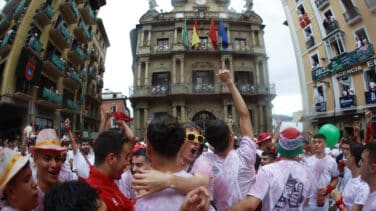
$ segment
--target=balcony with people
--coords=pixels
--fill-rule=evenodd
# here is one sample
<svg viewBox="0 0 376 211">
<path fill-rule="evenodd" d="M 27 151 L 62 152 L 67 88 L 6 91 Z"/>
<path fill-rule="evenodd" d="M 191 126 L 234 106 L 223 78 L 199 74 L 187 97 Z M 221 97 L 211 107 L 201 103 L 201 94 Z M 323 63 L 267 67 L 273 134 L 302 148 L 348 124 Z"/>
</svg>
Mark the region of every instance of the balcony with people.
<svg viewBox="0 0 376 211">
<path fill-rule="evenodd" d="M 82 17 L 86 24 L 91 25 L 95 24 L 96 20 L 96 16 L 93 10 L 88 2 L 87 2 L 84 7 L 80 8 L 80 12 Z"/>
<path fill-rule="evenodd" d="M 77 66 L 82 65 L 84 64 L 86 57 L 86 55 L 83 50 L 80 46 L 76 39 L 74 39 L 72 43 L 72 45 L 69 52 L 68 51 L 68 56 L 69 60 Z"/>
<path fill-rule="evenodd" d="M 0 56 L 5 57 L 10 51 L 12 47 L 16 32 L 13 28 L 12 28 L 7 31 L 7 32 L 0 41 Z"/>
<path fill-rule="evenodd" d="M 69 32 L 67 24 L 63 22 L 59 22 L 61 23 L 56 23 L 54 27 L 51 27 L 50 32 L 50 36 L 55 45 L 61 50 L 63 50 L 71 45 L 71 43 L 73 40 L 73 38 L 70 32 Z"/>
<path fill-rule="evenodd" d="M 43 69 L 56 77 L 59 77 L 64 76 L 66 67 L 66 61 L 60 56 L 57 53 L 53 52 L 47 52 L 46 55 L 44 62 Z"/>
<path fill-rule="evenodd" d="M 337 21 L 334 17 L 335 16 L 330 15 L 326 15 L 326 16 L 323 22 L 324 30 L 325 28 L 326 33 L 328 36 L 338 30 L 339 30 L 339 25 Z"/>
<path fill-rule="evenodd" d="M 42 44 L 39 39 L 39 33 L 31 33 L 29 36 L 28 40 L 27 44 L 28 42 L 28 48 L 32 50 L 32 52 L 33 52 L 38 56 L 40 56 L 40 53 L 44 50 Z"/>
<path fill-rule="evenodd" d="M 40 100 L 48 101 L 49 102 L 57 105 L 61 105 L 63 102 L 63 96 L 59 94 L 58 90 L 57 90 L 52 87 L 41 87 L 42 89 L 40 93 Z"/>
</svg>

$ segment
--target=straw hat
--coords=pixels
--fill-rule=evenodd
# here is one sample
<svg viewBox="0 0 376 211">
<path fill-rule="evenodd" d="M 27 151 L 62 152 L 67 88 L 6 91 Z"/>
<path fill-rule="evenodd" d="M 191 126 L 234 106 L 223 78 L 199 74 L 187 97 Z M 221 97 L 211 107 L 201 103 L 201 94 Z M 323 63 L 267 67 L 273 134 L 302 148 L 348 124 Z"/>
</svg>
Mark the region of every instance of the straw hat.
<svg viewBox="0 0 376 211">
<path fill-rule="evenodd" d="M 29 159 L 29 156 L 22 156 L 16 152 L 8 148 L 4 148 L 0 150 L 0 198 L 2 197 L 4 189 L 9 181 L 25 166 Z"/>
<path fill-rule="evenodd" d="M 33 153 L 38 149 L 50 150 L 59 151 L 67 151 L 67 148 L 61 146 L 61 143 L 54 129 L 43 129 L 38 133 L 36 142 L 35 146 L 31 146 L 29 150 Z"/>
</svg>

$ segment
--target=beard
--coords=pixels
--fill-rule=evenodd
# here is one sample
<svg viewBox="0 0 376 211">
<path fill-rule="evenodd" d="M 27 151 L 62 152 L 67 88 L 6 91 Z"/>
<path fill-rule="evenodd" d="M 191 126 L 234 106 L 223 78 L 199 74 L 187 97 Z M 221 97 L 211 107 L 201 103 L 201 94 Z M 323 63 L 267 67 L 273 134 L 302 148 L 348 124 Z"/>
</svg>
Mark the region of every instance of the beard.
<svg viewBox="0 0 376 211">
<path fill-rule="evenodd" d="M 83 154 L 88 155 L 90 151 L 90 149 L 88 148 L 82 148 L 81 150 Z"/>
</svg>

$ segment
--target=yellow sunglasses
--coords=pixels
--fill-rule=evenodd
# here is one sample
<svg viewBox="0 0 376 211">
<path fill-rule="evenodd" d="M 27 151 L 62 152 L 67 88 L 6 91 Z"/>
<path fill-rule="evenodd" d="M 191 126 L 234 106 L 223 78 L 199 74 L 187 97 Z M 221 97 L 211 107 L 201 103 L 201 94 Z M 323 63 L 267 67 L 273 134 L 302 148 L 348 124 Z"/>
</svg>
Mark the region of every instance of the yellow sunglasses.
<svg viewBox="0 0 376 211">
<path fill-rule="evenodd" d="M 191 142 L 193 142 L 196 138 L 200 144 L 203 144 L 205 141 L 205 137 L 201 135 L 199 135 L 192 133 L 186 133 L 186 139 L 190 141 Z"/>
</svg>

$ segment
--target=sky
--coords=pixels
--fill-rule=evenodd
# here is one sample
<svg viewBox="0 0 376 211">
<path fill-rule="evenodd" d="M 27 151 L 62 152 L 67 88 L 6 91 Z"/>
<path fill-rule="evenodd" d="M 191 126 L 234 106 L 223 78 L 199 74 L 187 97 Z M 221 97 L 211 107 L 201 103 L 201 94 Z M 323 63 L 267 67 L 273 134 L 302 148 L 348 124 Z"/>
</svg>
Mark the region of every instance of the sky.
<svg viewBox="0 0 376 211">
<path fill-rule="evenodd" d="M 276 84 L 277 97 L 272 101 L 273 107 L 272 113 L 290 115 L 294 112 L 302 110 L 302 103 L 299 84 L 297 67 L 290 34 L 288 27 L 282 24 L 286 20 L 281 1 L 279 0 L 253 0 L 253 10 L 263 19 L 265 27 L 264 32 L 264 38 L 268 59 L 269 78 L 271 84 Z M 105 65 L 106 71 L 104 74 L 104 88 L 108 88 L 112 91 L 121 92 L 128 96 L 129 94 L 129 87 L 131 87 L 133 82 L 133 76 L 131 67 L 132 63 L 132 57 L 129 33 L 139 22 L 140 17 L 149 9 L 148 0 L 139 0 L 135 1 L 121 0 L 107 0 L 107 4 L 101 8 L 98 16 L 103 19 L 106 31 L 111 45 L 107 50 Z M 171 0 L 156 0 L 158 5 L 157 10 L 169 11 L 172 9 Z M 246 1 L 243 0 L 232 0 L 230 6 L 240 13 Z M 6 1 L 0 0 L 0 9 Z"/>
</svg>

